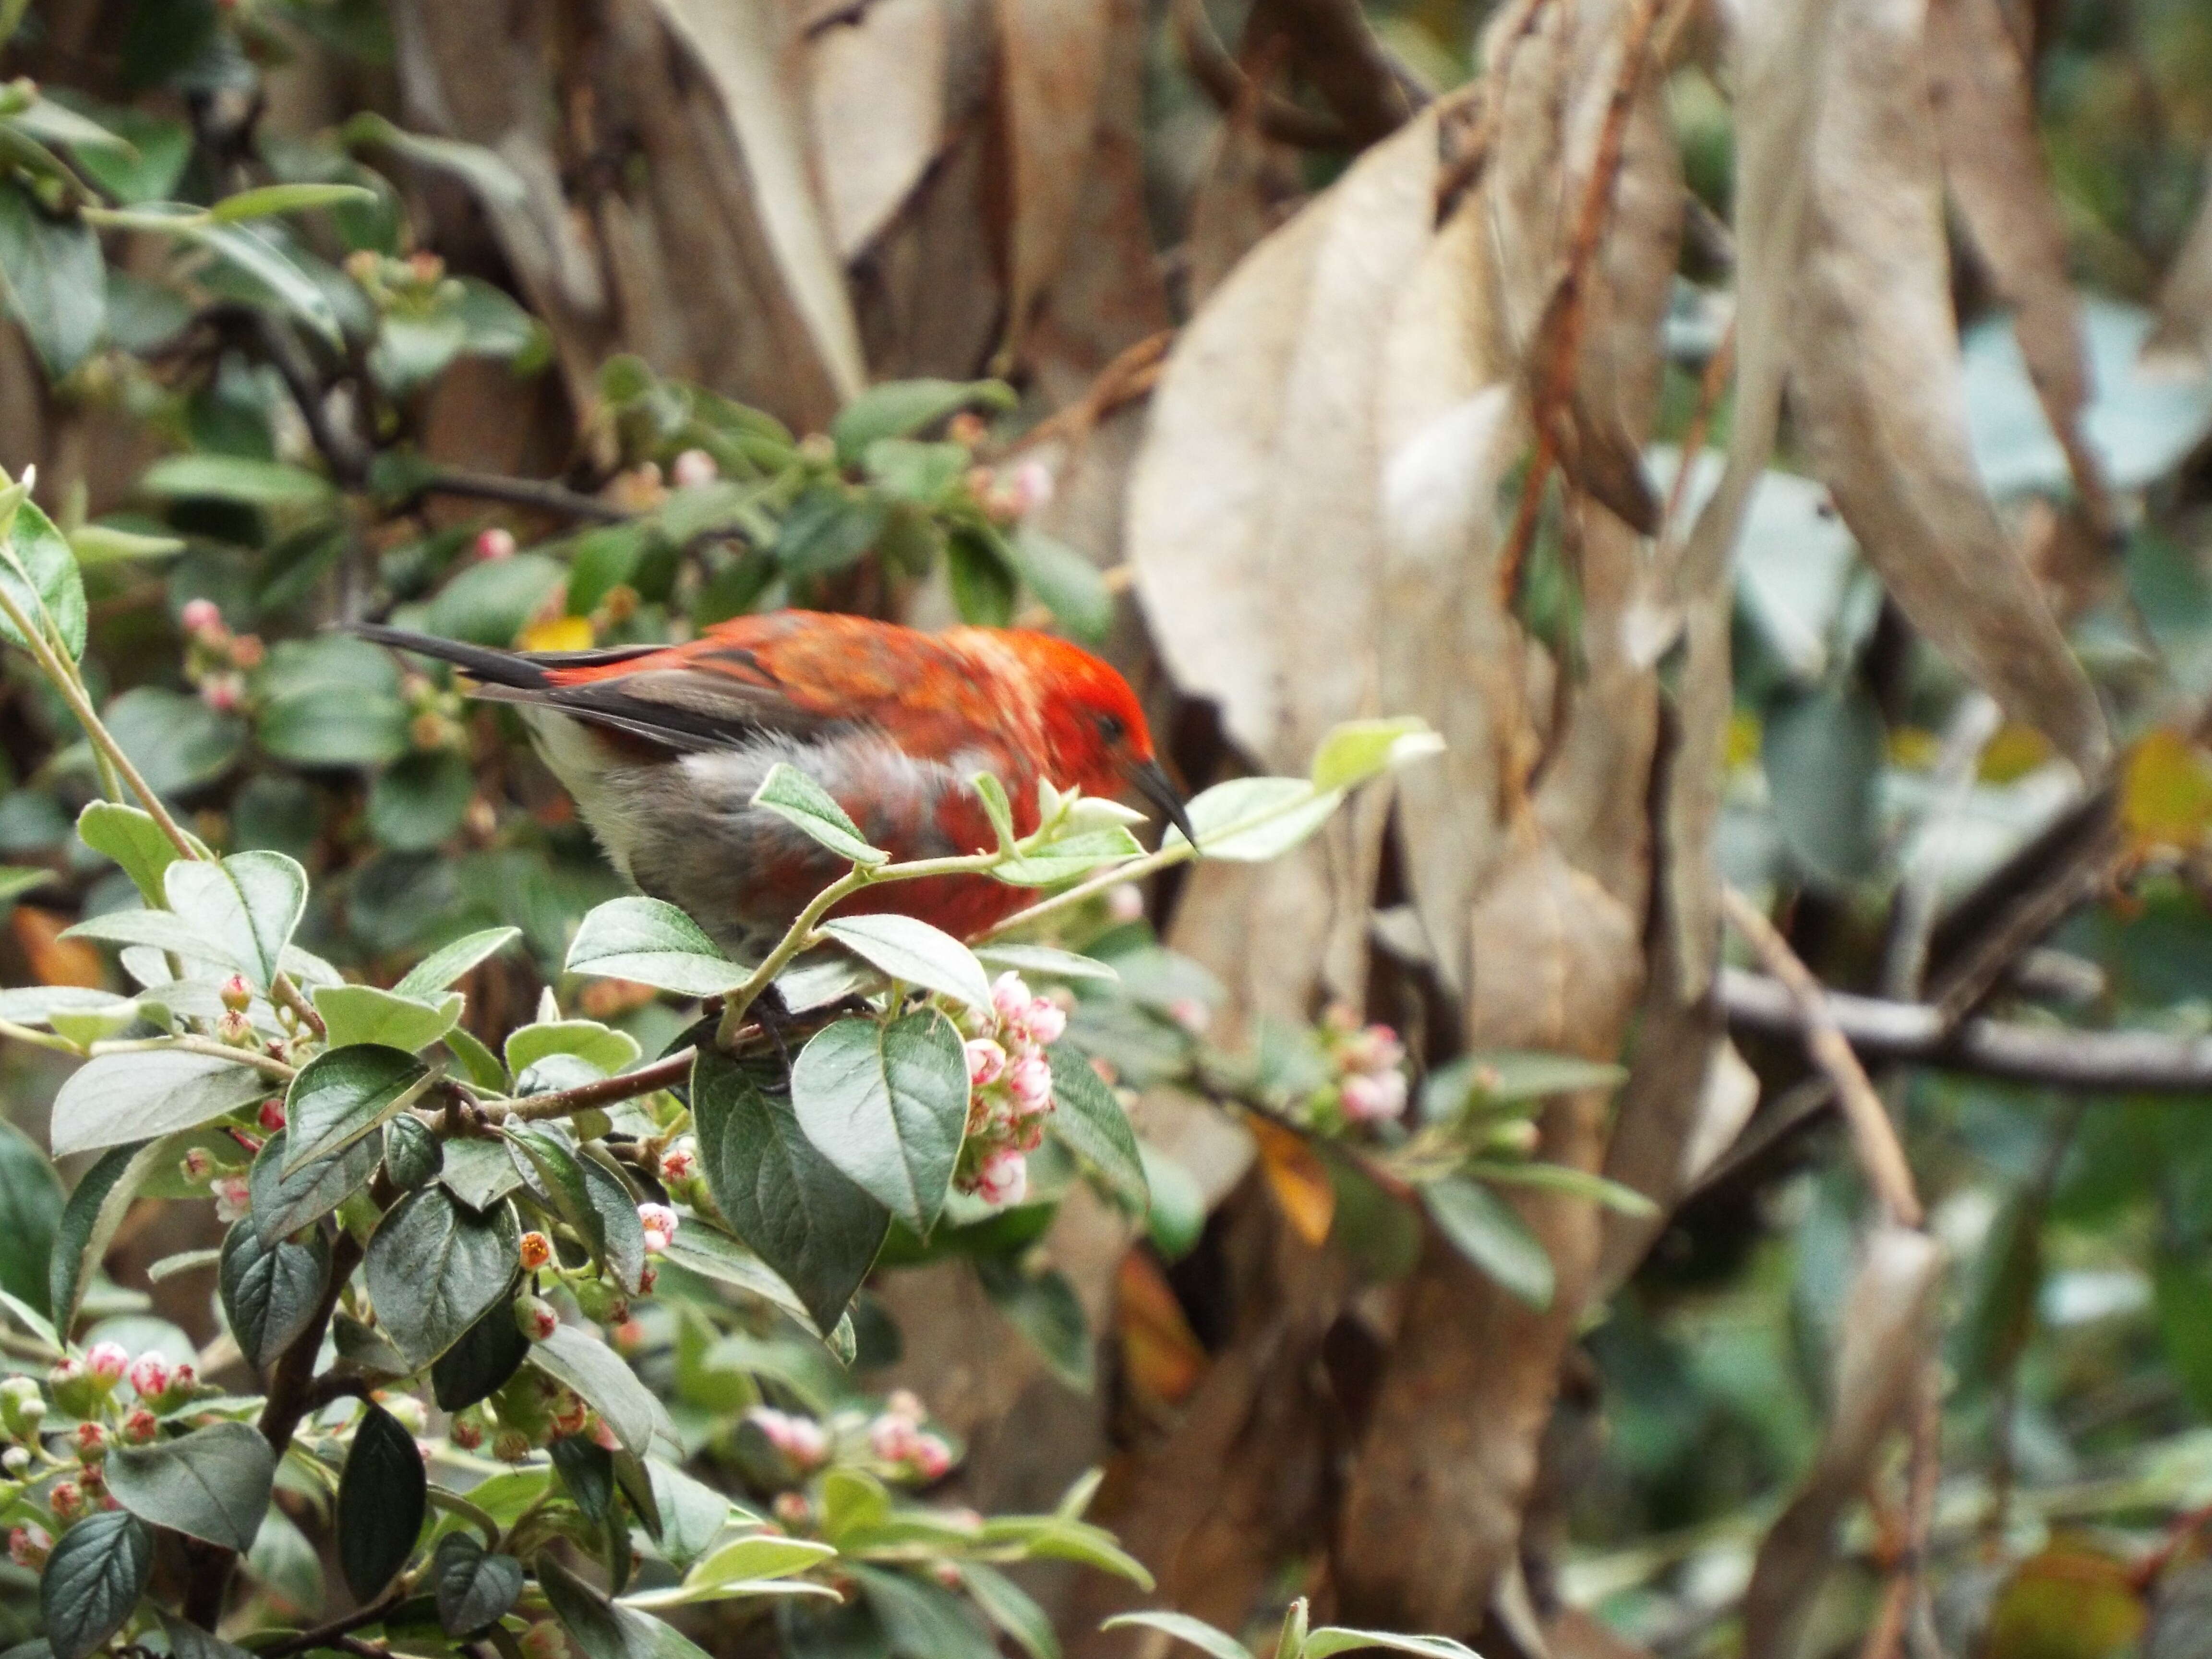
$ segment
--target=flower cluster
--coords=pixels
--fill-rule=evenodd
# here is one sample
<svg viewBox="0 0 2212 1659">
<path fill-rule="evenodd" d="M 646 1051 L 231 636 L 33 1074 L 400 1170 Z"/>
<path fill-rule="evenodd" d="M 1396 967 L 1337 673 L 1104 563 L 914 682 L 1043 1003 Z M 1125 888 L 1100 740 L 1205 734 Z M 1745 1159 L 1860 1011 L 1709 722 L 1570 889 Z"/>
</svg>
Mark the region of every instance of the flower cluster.
<svg viewBox="0 0 2212 1659">
<path fill-rule="evenodd" d="M 1034 996 L 1018 975 L 1008 971 L 994 982 L 990 1011 L 970 1011 L 965 1047 L 971 1086 L 966 1137 L 955 1176 L 956 1186 L 994 1205 L 1018 1204 L 1026 1194 L 1026 1154 L 1041 1145 L 1046 1119 L 1054 1109 L 1052 1071 L 1045 1051 L 1066 1029 L 1066 1010 L 1048 998 Z"/>
<path fill-rule="evenodd" d="M 586 1434 L 610 1450 L 617 1446 L 611 1431 L 584 1400 L 568 1387 L 526 1366 L 487 1400 L 457 1412 L 447 1426 L 447 1439 L 460 1450 L 474 1451 L 489 1444 L 493 1456 L 501 1462 L 520 1464 L 553 1440 Z M 384 1402 L 415 1430 L 417 1423 L 408 1419 L 421 1413 L 420 1401 L 397 1397 Z M 537 1298 L 520 1297 L 515 1310 L 519 1324 L 530 1334 L 530 1320 L 540 1310 L 550 1317 L 552 1310 L 539 1303 L 538 1310 L 525 1306 Z"/>
<path fill-rule="evenodd" d="M 794 1472 L 803 1476 L 823 1465 L 831 1454 L 831 1441 L 823 1425 L 813 1419 L 767 1407 L 756 1407 L 746 1413 L 744 1420 L 759 1431 L 765 1441 L 786 1460 Z"/>
<path fill-rule="evenodd" d="M 246 676 L 261 665 L 266 653 L 263 642 L 256 634 L 233 635 L 215 601 L 199 597 L 185 604 L 179 619 L 186 638 L 185 678 L 197 688 L 204 702 L 219 713 L 237 713 L 246 701 Z"/>
<path fill-rule="evenodd" d="M 791 1480 L 799 1482 L 834 1462 L 857 1465 L 884 1479 L 911 1484 L 931 1484 L 946 1476 L 957 1461 L 952 1443 L 942 1434 L 928 1428 L 927 1410 L 912 1391 L 895 1390 L 874 1416 L 842 1410 L 827 1425 L 810 1417 L 764 1406 L 750 1409 L 744 1419 L 783 1460 Z M 778 1516 L 788 1524 L 802 1524 L 809 1513 L 803 1497 L 793 1504 L 778 1499 Z"/>
<path fill-rule="evenodd" d="M 1319 1032 L 1332 1079 L 1324 1097 L 1346 1121 L 1360 1125 L 1395 1121 L 1403 1116 L 1408 1098 L 1405 1048 L 1394 1030 L 1386 1024 L 1360 1023 L 1356 1014 L 1340 1006 L 1330 1010 Z"/>
<path fill-rule="evenodd" d="M 872 1455 L 891 1476 L 929 1483 L 945 1477 L 954 1463 L 951 1448 L 943 1437 L 923 1428 L 927 1417 L 919 1397 L 902 1389 L 889 1395 L 884 1408 L 868 1424 L 868 1445 Z"/>
</svg>

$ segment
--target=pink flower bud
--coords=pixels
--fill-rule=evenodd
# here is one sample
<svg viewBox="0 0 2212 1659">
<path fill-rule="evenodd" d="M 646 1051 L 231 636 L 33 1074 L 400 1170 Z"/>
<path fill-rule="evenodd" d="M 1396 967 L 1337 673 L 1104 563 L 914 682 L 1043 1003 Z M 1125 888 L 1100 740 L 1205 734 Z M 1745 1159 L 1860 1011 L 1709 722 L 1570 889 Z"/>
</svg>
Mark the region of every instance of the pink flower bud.
<svg viewBox="0 0 2212 1659">
<path fill-rule="evenodd" d="M 165 1395 L 173 1385 L 173 1375 L 166 1357 L 157 1352 L 149 1351 L 131 1361 L 126 1376 L 133 1389 L 142 1400 L 153 1400 Z"/>
<path fill-rule="evenodd" d="M 1040 997 L 1032 1000 L 1020 1015 L 1018 1024 L 1029 1040 L 1040 1046 L 1049 1046 L 1064 1034 L 1068 1021 L 1066 1012 L 1048 998 Z"/>
<path fill-rule="evenodd" d="M 719 476 L 719 468 L 714 458 L 703 449 L 691 448 L 680 453 L 672 464 L 671 476 L 673 485 L 679 489 L 696 488 L 715 482 Z"/>
<path fill-rule="evenodd" d="M 258 1040 L 249 1017 L 242 1012 L 227 1010 L 217 1020 L 216 1033 L 218 1041 L 230 1047 L 246 1048 L 258 1047 Z"/>
<path fill-rule="evenodd" d="M 884 1410 L 888 1413 L 903 1418 L 917 1425 L 927 1420 L 927 1410 L 920 1396 L 910 1389 L 900 1388 L 893 1390 L 885 1397 Z"/>
<path fill-rule="evenodd" d="M 19 1567 L 35 1570 L 44 1565 L 52 1550 L 52 1538 L 45 1529 L 34 1524 L 27 1524 L 14 1528 L 9 1536 L 9 1553 L 10 1560 Z"/>
<path fill-rule="evenodd" d="M 223 625 L 220 609 L 213 600 L 204 598 L 197 598 L 186 603 L 180 614 L 181 625 L 188 634 L 200 635 L 220 631 Z"/>
<path fill-rule="evenodd" d="M 532 1342 L 542 1342 L 549 1339 L 559 1327 L 558 1315 L 550 1303 L 533 1294 L 517 1298 L 514 1309 L 518 1328 Z"/>
<path fill-rule="evenodd" d="M 968 1041 L 964 1045 L 971 1087 L 982 1088 L 994 1082 L 1003 1074 L 1008 1061 L 1006 1051 L 999 1042 L 988 1037 L 977 1037 Z"/>
<path fill-rule="evenodd" d="M 1145 902 L 1141 890 L 1132 883 L 1121 883 L 1109 890 L 1105 896 L 1105 905 L 1109 920 L 1118 925 L 1125 925 L 1141 920 L 1145 914 Z"/>
<path fill-rule="evenodd" d="M 463 1415 L 453 1419 L 449 1425 L 448 1437 L 452 1443 L 461 1449 L 473 1451 L 482 1447 L 485 1438 L 484 1425 L 481 1418 L 471 1415 Z"/>
<path fill-rule="evenodd" d="M 1045 1110 L 1051 1104 L 1052 1077 L 1050 1064 L 1042 1055 L 1031 1054 L 1014 1061 L 1007 1069 L 1005 1081 L 1019 1112 L 1024 1115 Z"/>
<path fill-rule="evenodd" d="M 788 1427 L 780 1448 L 801 1471 L 811 1470 L 826 1461 L 830 1449 L 829 1437 L 819 1423 L 811 1418 L 792 1417 L 787 1419 Z"/>
<path fill-rule="evenodd" d="M 74 1520 L 85 1510 L 86 1500 L 82 1489 L 75 1482 L 65 1480 L 57 1483 L 48 1492 L 48 1505 L 56 1517 L 66 1523 Z"/>
<path fill-rule="evenodd" d="M 887 1413 L 873 1419 L 868 1430 L 870 1448 L 877 1457 L 888 1463 L 904 1464 L 913 1457 L 919 1437 L 915 1423 L 902 1415 Z"/>
<path fill-rule="evenodd" d="M 656 1254 L 667 1249 L 678 1229 L 679 1218 L 673 1210 L 664 1205 L 647 1203 L 638 1206 L 637 1212 L 645 1239 L 645 1248 L 649 1254 Z"/>
<path fill-rule="evenodd" d="M 131 1357 L 127 1350 L 114 1341 L 102 1341 L 94 1345 L 85 1355 L 85 1363 L 88 1374 L 102 1386 L 108 1387 L 123 1379 L 131 1367 Z"/>
<path fill-rule="evenodd" d="M 930 1568 L 932 1576 L 943 1589 L 956 1592 L 961 1590 L 965 1582 L 960 1568 L 951 1561 L 938 1561 Z"/>
<path fill-rule="evenodd" d="M 1357 1031 L 1345 1042 L 1342 1052 L 1343 1062 L 1348 1070 L 1376 1073 L 1397 1069 L 1405 1059 L 1404 1048 L 1394 1030 L 1387 1024 L 1374 1024 Z"/>
<path fill-rule="evenodd" d="M 216 1200 L 218 1219 L 227 1224 L 239 1221 L 248 1212 L 250 1206 L 250 1184 L 247 1177 L 240 1174 L 219 1176 L 210 1182 L 210 1190 Z"/>
<path fill-rule="evenodd" d="M 558 1625 L 550 1620 L 532 1624 L 520 1638 L 519 1645 L 527 1659 L 568 1659 L 570 1649 L 566 1636 Z"/>
<path fill-rule="evenodd" d="M 787 1491 L 777 1494 L 771 1509 L 775 1519 L 787 1528 L 796 1529 L 806 1526 L 811 1517 L 811 1507 L 805 1495 L 795 1491 Z"/>
<path fill-rule="evenodd" d="M 1010 970 L 1001 975 L 990 988 L 993 1009 L 1002 1021 L 1013 1022 L 1025 1011 L 1032 999 L 1030 989 L 1018 974 Z"/>
<path fill-rule="evenodd" d="M 988 1203 L 997 1206 L 1018 1204 L 1026 1194 L 1026 1159 L 1022 1152 L 1010 1146 L 995 1150 L 985 1158 L 978 1172 L 976 1194 Z"/>
<path fill-rule="evenodd" d="M 143 1405 L 133 1408 L 126 1417 L 122 1431 L 124 1439 L 131 1444 L 145 1444 L 154 1440 L 159 1433 L 160 1422 L 152 1411 Z"/>
<path fill-rule="evenodd" d="M 480 532 L 474 542 L 474 550 L 477 559 L 485 562 L 497 562 L 510 558 L 518 551 L 516 539 L 510 531 L 501 526 L 492 526 Z"/>
<path fill-rule="evenodd" d="M 1205 1002 L 1197 999 L 1180 999 L 1169 1005 L 1168 1014 L 1176 1024 L 1194 1036 L 1202 1036 L 1210 1026 L 1212 1012 Z"/>
<path fill-rule="evenodd" d="M 242 975 L 234 974 L 222 981 L 219 993 L 222 1006 L 228 1012 L 245 1013 L 250 1009 L 252 994 L 252 988 Z"/>
<path fill-rule="evenodd" d="M 699 1167 L 696 1149 L 689 1141 L 668 1147 L 660 1157 L 659 1173 L 664 1182 L 672 1185 L 686 1182 L 698 1176 Z"/>
<path fill-rule="evenodd" d="M 1030 457 L 1013 467 L 1008 481 L 1020 515 L 1025 517 L 1049 505 L 1055 493 L 1055 479 L 1052 471 L 1040 460 Z"/>
<path fill-rule="evenodd" d="M 1343 1079 L 1340 1086 L 1340 1101 L 1346 1115 L 1356 1122 L 1373 1122 L 1395 1120 L 1403 1115 L 1407 1103 L 1407 1087 L 1403 1073 L 1394 1071 L 1377 1073 L 1352 1073 Z"/>
<path fill-rule="evenodd" d="M 72 1434 L 73 1448 L 81 1462 L 90 1463 L 104 1458 L 109 1448 L 109 1436 L 104 1425 L 97 1422 L 83 1422 L 77 1425 Z"/>
<path fill-rule="evenodd" d="M 77 1358 L 66 1357 L 56 1362 L 50 1370 L 47 1379 L 50 1389 L 65 1389 L 82 1382 L 88 1374 L 84 1362 Z"/>
<path fill-rule="evenodd" d="M 195 1183 L 206 1181 L 213 1173 L 216 1166 L 212 1154 L 203 1147 L 195 1146 L 190 1149 L 179 1164 L 179 1172 L 185 1180 Z"/>
<path fill-rule="evenodd" d="M 204 680 L 199 688 L 199 697 L 208 708 L 220 714 L 230 714 L 237 711 L 243 699 L 243 688 L 235 675 L 216 673 Z"/>
<path fill-rule="evenodd" d="M 944 1440 L 933 1434 L 924 1433 L 915 1437 L 911 1461 L 917 1474 L 926 1481 L 936 1481 L 948 1473 L 952 1466 L 951 1449 Z"/>
<path fill-rule="evenodd" d="M 196 1392 L 200 1385 L 194 1365 L 190 1362 L 178 1362 L 171 1371 L 170 1391 L 180 1396 L 188 1395 Z"/>
</svg>

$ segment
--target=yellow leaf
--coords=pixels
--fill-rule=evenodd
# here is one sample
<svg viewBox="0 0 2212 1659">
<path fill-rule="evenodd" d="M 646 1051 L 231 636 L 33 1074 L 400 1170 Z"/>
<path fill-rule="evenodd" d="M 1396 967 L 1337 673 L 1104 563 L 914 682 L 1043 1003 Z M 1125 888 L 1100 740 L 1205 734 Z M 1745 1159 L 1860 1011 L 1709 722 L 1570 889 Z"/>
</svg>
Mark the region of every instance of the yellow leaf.
<svg viewBox="0 0 2212 1659">
<path fill-rule="evenodd" d="M 588 617 L 564 616 L 533 623 L 525 629 L 520 638 L 521 648 L 532 651 L 573 651 L 590 648 L 594 642 L 592 628 Z"/>
<path fill-rule="evenodd" d="M 2204 755 L 2178 732 L 2162 728 L 2149 732 L 2131 750 L 2125 763 L 2120 803 L 2122 822 L 2136 852 L 2160 846 L 2189 849 L 2202 844 L 2212 823 L 2212 769 Z"/>
<path fill-rule="evenodd" d="M 1267 1120 L 1253 1117 L 1248 1122 L 1258 1142 L 1262 1169 L 1272 1195 L 1291 1224 L 1306 1243 L 1317 1248 L 1327 1241 L 1333 1224 L 1336 1192 L 1326 1165 L 1302 1137 Z"/>
<path fill-rule="evenodd" d="M 70 921 L 50 912 L 19 904 L 9 919 L 16 943 L 27 959 L 33 979 L 41 985 L 101 988 L 106 981 L 99 952 L 88 941 L 58 938 Z"/>
<path fill-rule="evenodd" d="M 2002 725 L 1984 751 L 1978 773 L 1982 781 L 1996 784 L 2012 782 L 2045 764 L 2055 754 L 2051 744 L 2036 728 L 2016 723 Z"/>
<path fill-rule="evenodd" d="M 2125 1564 L 2081 1547 L 2060 1544 L 2022 1562 L 1998 1597 L 1983 1651 L 1989 1659 L 2104 1659 L 2131 1646 L 2145 1623 L 2145 1607 Z"/>
<path fill-rule="evenodd" d="M 1176 1297 L 1157 1262 L 1144 1250 L 1133 1250 L 1124 1256 L 1118 1269 L 1115 1323 L 1127 1378 L 1140 1395 L 1173 1405 L 1188 1397 L 1204 1376 L 1211 1361 L 1190 1327 Z"/>
</svg>

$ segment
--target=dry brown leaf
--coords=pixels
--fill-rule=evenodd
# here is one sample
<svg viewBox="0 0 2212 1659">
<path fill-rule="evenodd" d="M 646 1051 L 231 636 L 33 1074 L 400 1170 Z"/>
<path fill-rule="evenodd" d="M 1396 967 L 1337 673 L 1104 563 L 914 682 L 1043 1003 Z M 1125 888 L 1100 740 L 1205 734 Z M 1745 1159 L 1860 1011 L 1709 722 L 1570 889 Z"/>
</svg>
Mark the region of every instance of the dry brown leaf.
<svg viewBox="0 0 2212 1659">
<path fill-rule="evenodd" d="M 1017 357 L 1033 309 L 1058 270 L 1068 246 L 1097 126 L 1116 10 L 1111 0 L 994 0 L 1000 58 L 999 99 L 1012 194 L 1006 264 L 1009 274 L 1008 356 Z"/>
<path fill-rule="evenodd" d="M 811 38 L 807 52 L 809 116 L 830 224 L 839 254 L 848 262 L 870 244 L 905 203 L 944 147 L 951 15 L 946 0 L 877 0 L 851 21 L 823 29 Z"/>
<path fill-rule="evenodd" d="M 1790 1659 L 1804 1619 L 1834 1557 L 1839 1522 L 1875 1474 L 1883 1443 L 1911 1402 L 1936 1339 L 1936 1317 L 1944 1271 L 1943 1250 L 1931 1238 L 1916 1231 L 1885 1224 L 1870 1232 L 1843 1314 L 1832 1409 L 1814 1466 L 1763 1544 L 1743 1603 L 1745 1659 Z"/>
<path fill-rule="evenodd" d="M 1203 162 L 1191 201 L 1188 233 L 1182 246 L 1187 302 L 1194 312 L 1203 305 L 1243 258 L 1275 226 L 1302 192 L 1297 154 L 1263 131 L 1261 108 L 1266 89 L 1256 78 L 1246 84 L 1245 95 L 1228 112 Z"/>
<path fill-rule="evenodd" d="M 1327 1243 L 1334 1221 L 1335 1194 L 1327 1165 L 1303 1137 L 1264 1118 L 1253 1117 L 1249 1122 L 1259 1148 L 1261 1166 L 1272 1197 L 1296 1232 L 1310 1245 L 1318 1247 Z"/>
<path fill-rule="evenodd" d="M 857 323 L 845 288 L 843 269 L 817 181 L 799 89 L 804 86 L 805 46 L 776 0 L 653 0 L 673 29 L 689 45 L 718 93 L 734 133 L 766 234 L 792 298 L 841 397 L 850 398 L 867 382 Z"/>
<path fill-rule="evenodd" d="M 2064 227 L 2041 149 L 2027 64 L 1996 0 L 1929 0 L 1926 22 L 1929 90 L 1946 180 L 2000 297 L 2014 311 L 2015 331 L 2032 382 L 2072 468 L 2078 492 L 2094 522 L 2109 536 L 2118 529 L 2100 464 L 2083 441 L 2081 422 L 2090 393 L 2078 301 L 2069 278 Z"/>
<path fill-rule="evenodd" d="M 1152 1398 L 1172 1405 L 1186 1399 L 1205 1375 L 1209 1362 L 1164 1273 L 1150 1254 L 1136 1249 L 1122 1256 L 1118 1271 L 1115 1322 L 1131 1383 Z"/>
<path fill-rule="evenodd" d="M 2158 300 L 2158 324 L 2144 349 L 2146 356 L 2178 357 L 2198 374 L 2212 367 L 2212 159 L 2208 159 L 2206 172 L 2207 188 L 2189 234 L 2166 279 Z"/>
<path fill-rule="evenodd" d="M 2041 730 L 2088 775 L 2100 770 L 2110 742 L 2096 697 L 1982 486 L 1967 441 L 1960 351 L 1952 304 L 1935 134 L 1924 75 L 1923 0 L 1874 0 L 1838 12 L 1833 25 L 1833 64 L 1813 152 L 1803 264 L 1791 314 L 1793 398 L 1808 459 L 1890 593 L 1923 635 L 2016 718 Z"/>
<path fill-rule="evenodd" d="M 99 988 L 106 981 L 99 951 L 88 941 L 58 937 L 71 923 L 71 918 L 21 903 L 9 913 L 9 926 L 16 944 L 27 960 L 33 978 L 38 984 Z"/>
</svg>

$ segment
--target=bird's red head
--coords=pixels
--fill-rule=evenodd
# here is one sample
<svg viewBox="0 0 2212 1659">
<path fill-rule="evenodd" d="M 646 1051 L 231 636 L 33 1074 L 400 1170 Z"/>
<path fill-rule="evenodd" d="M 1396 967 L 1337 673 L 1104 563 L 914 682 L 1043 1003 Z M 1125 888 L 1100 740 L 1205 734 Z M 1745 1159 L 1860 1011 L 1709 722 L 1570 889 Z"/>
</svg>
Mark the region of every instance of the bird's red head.
<svg viewBox="0 0 2212 1659">
<path fill-rule="evenodd" d="M 1124 677 L 1110 665 L 1062 639 L 1028 630 L 1005 630 L 994 636 L 1019 660 L 1037 695 L 1036 715 L 1054 776 L 1091 794 L 1110 797 L 1134 788 L 1189 835 L 1181 798 L 1158 763 L 1142 708 Z"/>
</svg>

